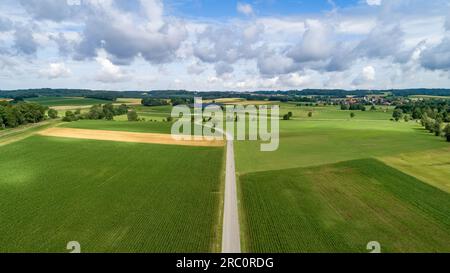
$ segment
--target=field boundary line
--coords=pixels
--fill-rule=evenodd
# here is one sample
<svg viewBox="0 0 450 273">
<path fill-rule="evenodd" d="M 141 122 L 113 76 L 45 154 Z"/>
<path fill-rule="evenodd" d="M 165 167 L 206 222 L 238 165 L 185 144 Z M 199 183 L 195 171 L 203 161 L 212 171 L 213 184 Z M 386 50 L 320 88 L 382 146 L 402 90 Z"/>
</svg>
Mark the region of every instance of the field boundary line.
<svg viewBox="0 0 450 273">
<path fill-rule="evenodd" d="M 47 121 L 43 121 L 43 122 L 32 124 L 21 126 L 20 127 L 11 129 L 5 132 L 0 133 L 0 146 L 4 146 L 24 139 L 34 135 L 38 134 L 40 130 L 44 130 L 50 127 L 54 126 L 58 126 L 60 124 L 57 122 Z"/>
</svg>

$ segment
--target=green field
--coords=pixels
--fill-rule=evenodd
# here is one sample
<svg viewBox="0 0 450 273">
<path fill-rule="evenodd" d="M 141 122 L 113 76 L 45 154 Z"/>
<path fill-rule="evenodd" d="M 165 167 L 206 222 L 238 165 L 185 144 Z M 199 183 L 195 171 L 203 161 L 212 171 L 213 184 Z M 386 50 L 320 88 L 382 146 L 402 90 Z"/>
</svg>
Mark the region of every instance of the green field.
<svg viewBox="0 0 450 273">
<path fill-rule="evenodd" d="M 277 151 L 268 153 L 260 152 L 260 142 L 240 141 L 235 143 L 237 169 L 239 181 L 240 211 L 243 249 L 250 252 L 368 252 L 365 247 L 369 241 L 380 241 L 383 252 L 450 252 L 450 196 L 447 192 L 450 169 L 448 144 L 444 139 L 431 135 L 415 122 L 391 122 L 392 108 L 385 108 L 374 111 L 354 111 L 356 118 L 350 118 L 350 111 L 342 111 L 335 106 L 313 107 L 281 104 L 280 115 L 293 111 L 293 120 L 280 121 L 280 146 Z M 369 158 L 379 158 L 390 166 L 384 164 Z M 307 117 L 310 110 L 314 116 Z"/>
<path fill-rule="evenodd" d="M 166 122 L 152 122 L 148 121 L 144 122 L 113 121 L 99 120 L 80 120 L 80 121 L 62 124 L 60 127 L 68 128 L 85 129 L 103 130 L 120 131 L 139 132 L 146 133 L 159 133 L 170 134 L 171 132 L 172 123 Z"/>
<path fill-rule="evenodd" d="M 366 159 L 316 167 L 303 168 L 247 174 L 240 177 L 243 204 L 244 250 L 254 252 L 367 252 L 366 246 L 369 241 L 379 241 L 383 252 L 450 252 L 450 195 L 401 172 L 372 159 Z"/>
<path fill-rule="evenodd" d="M 66 245 L 69 241 L 80 241 L 83 252 L 207 252 L 220 250 L 220 212 L 222 196 L 223 148 L 185 147 L 68 139 L 33 136 L 24 140 L 0 147 L 0 199 L 2 203 L 0 210 L 0 252 L 67 252 Z"/>
<path fill-rule="evenodd" d="M 277 151 L 269 153 L 260 153 L 260 143 L 247 141 L 236 142 L 235 146 L 236 152 L 236 168 L 239 173 L 243 173 L 266 170 L 271 170 L 320 165 L 362 158 L 392 155 L 398 153 L 440 148 L 449 146 L 444 139 L 435 137 L 423 130 L 415 123 L 397 123 L 389 121 L 365 120 L 353 120 L 343 121 L 323 120 L 319 121 L 307 120 L 280 121 L 280 145 Z"/>
<path fill-rule="evenodd" d="M 293 119 L 298 120 L 350 120 L 350 113 L 354 112 L 356 120 L 389 120 L 392 116 L 393 111 L 393 107 L 383 106 L 377 106 L 377 110 L 373 111 L 370 111 L 370 106 L 366 106 L 367 111 L 360 111 L 340 110 L 340 106 L 296 106 L 296 104 L 288 103 L 280 103 L 281 109 L 279 113 L 283 115 L 289 112 L 293 112 Z M 309 112 L 313 114 L 311 118 L 307 117 Z"/>
<path fill-rule="evenodd" d="M 35 98 L 29 98 L 25 100 L 28 102 L 32 102 L 40 104 L 46 106 L 50 107 L 57 106 L 80 106 L 91 105 L 100 104 L 111 103 L 111 101 L 96 99 L 77 97 L 39 97 Z"/>
<path fill-rule="evenodd" d="M 380 241 L 383 252 L 450 252 L 450 178 L 449 145 L 444 139 L 430 134 L 416 122 L 391 122 L 392 107 L 382 107 L 375 111 L 353 111 L 357 116 L 350 118 L 351 111 L 342 111 L 336 106 L 309 107 L 283 103 L 279 114 L 294 113 L 291 121 L 280 121 L 280 146 L 276 152 L 260 153 L 260 142 L 235 141 L 235 153 L 238 184 L 242 247 L 246 252 L 368 252 L 366 245 L 371 241 Z M 0 198 L 4 205 L 0 210 L 0 219 L 5 219 L 0 228 L 0 252 L 67 252 L 65 248 L 68 241 L 80 241 L 83 252 L 211 252 L 220 251 L 223 197 L 224 149 L 156 145 L 32 136 L 40 130 L 52 126 L 69 128 L 169 134 L 173 123 L 161 121 L 170 115 L 171 106 L 151 107 L 132 105 L 145 122 L 127 122 L 125 116 L 115 117 L 116 121 L 84 120 L 68 123 L 56 121 L 46 124 L 0 131 Z"/>
<path fill-rule="evenodd" d="M 410 153 L 404 153 L 392 156 L 388 156 L 379 159 L 389 165 L 429 183 L 434 186 L 450 193 L 450 147 L 441 149 L 421 151 Z"/>
</svg>

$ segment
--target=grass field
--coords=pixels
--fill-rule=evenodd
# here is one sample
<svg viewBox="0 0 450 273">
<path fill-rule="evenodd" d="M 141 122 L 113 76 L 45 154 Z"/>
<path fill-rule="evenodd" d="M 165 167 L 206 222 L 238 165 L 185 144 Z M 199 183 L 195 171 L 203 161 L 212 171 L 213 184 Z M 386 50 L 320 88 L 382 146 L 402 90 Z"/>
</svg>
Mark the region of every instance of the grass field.
<svg viewBox="0 0 450 273">
<path fill-rule="evenodd" d="M 450 147 L 441 149 L 421 151 L 420 152 L 406 153 L 380 158 L 383 162 L 400 170 L 406 173 L 416 177 L 433 185 L 434 186 L 450 193 Z"/>
<path fill-rule="evenodd" d="M 391 122 L 392 108 L 379 108 L 375 111 L 354 111 L 356 118 L 350 118 L 351 111 L 343 111 L 335 106 L 312 107 L 281 104 L 280 115 L 293 112 L 293 120 L 280 121 L 280 146 L 277 151 L 268 153 L 260 152 L 260 142 L 240 141 L 235 143 L 242 234 L 241 238 L 245 251 L 256 252 L 368 252 L 365 247 L 369 241 L 380 241 L 383 252 L 450 252 L 450 222 L 448 184 L 450 175 L 448 157 L 448 144 L 444 139 L 436 137 L 422 129 L 416 122 Z M 388 166 L 372 158 L 378 158 L 389 165 Z M 310 110 L 314 116 L 307 117 Z"/>
<path fill-rule="evenodd" d="M 223 148 L 186 147 L 69 139 L 34 136 L 0 148 L 0 197 L 2 204 L 0 211 L 0 252 L 68 252 L 65 248 L 68 241 L 80 241 L 83 252 L 202 252 L 217 251 L 220 247 L 220 207 L 222 195 L 222 174 Z"/>
<path fill-rule="evenodd" d="M 33 102 L 38 103 L 42 105 L 50 107 L 57 106 L 81 106 L 110 103 L 110 101 L 96 99 L 77 97 L 39 97 L 35 98 L 30 98 L 25 100 L 28 102 Z"/>
<path fill-rule="evenodd" d="M 280 122 L 280 145 L 277 151 L 269 153 L 260 152 L 260 144 L 256 142 L 244 141 L 236 142 L 235 146 L 236 152 L 236 166 L 239 173 L 300 167 L 326 164 L 362 158 L 393 155 L 399 153 L 410 152 L 447 147 L 449 145 L 441 138 L 437 138 L 421 129 L 419 124 L 411 123 L 397 123 L 389 121 L 371 120 L 356 120 L 345 121 L 325 120 L 318 121 L 310 120 L 293 120 Z"/>
<path fill-rule="evenodd" d="M 85 129 L 101 130 L 122 131 L 136 132 L 149 133 L 163 133 L 170 134 L 171 132 L 172 123 L 166 122 L 139 122 L 117 121 L 95 120 L 80 120 L 80 121 L 62 124 L 60 127 L 66 128 Z"/>
<path fill-rule="evenodd" d="M 366 246 L 369 241 L 379 241 L 383 252 L 450 252 L 450 194 L 439 190 L 384 164 L 371 158 L 317 167 L 292 169 L 248 174 L 240 177 L 243 205 L 244 247 L 246 251 L 259 252 L 367 252 Z"/>
<path fill-rule="evenodd" d="M 377 106 L 377 110 L 373 111 L 369 111 L 370 107 L 367 107 L 367 111 L 360 111 L 340 110 L 340 106 L 296 106 L 296 104 L 288 103 L 280 103 L 281 109 L 279 113 L 283 115 L 289 112 L 293 112 L 293 120 L 316 120 L 314 121 L 322 120 L 350 120 L 350 112 L 355 114 L 354 120 L 389 120 L 392 116 L 393 111 L 393 107 L 385 106 Z M 311 118 L 307 116 L 310 111 L 313 115 Z"/>
</svg>

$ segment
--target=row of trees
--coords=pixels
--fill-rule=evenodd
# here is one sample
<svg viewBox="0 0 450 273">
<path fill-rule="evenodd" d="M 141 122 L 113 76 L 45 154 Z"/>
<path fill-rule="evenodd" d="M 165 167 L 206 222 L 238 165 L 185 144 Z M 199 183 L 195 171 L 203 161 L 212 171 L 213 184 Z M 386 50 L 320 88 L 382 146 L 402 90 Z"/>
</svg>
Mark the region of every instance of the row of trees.
<svg viewBox="0 0 450 273">
<path fill-rule="evenodd" d="M 444 137 L 450 142 L 450 124 L 447 123 L 450 122 L 450 109 L 448 101 L 434 100 L 428 100 L 426 101 L 412 102 L 404 104 L 397 106 L 392 115 L 394 121 L 398 121 L 403 118 L 407 123 L 410 119 L 419 120 L 424 128 L 435 135 L 435 136 Z"/>
<path fill-rule="evenodd" d="M 0 129 L 10 128 L 14 128 L 23 125 L 31 123 L 37 123 L 43 121 L 46 117 L 46 112 L 48 108 L 38 104 L 32 103 L 20 103 L 14 104 L 3 101 L 2 103 L 0 100 Z"/>
<path fill-rule="evenodd" d="M 174 106 L 181 105 L 188 105 L 194 103 L 194 99 L 192 98 L 184 98 L 180 97 L 166 98 L 168 99 L 162 98 L 153 98 L 150 97 L 142 99 L 141 104 L 145 106 L 161 106 L 170 105 Z"/>
<path fill-rule="evenodd" d="M 169 105 L 169 103 L 167 99 L 163 99 L 149 98 L 144 98 L 143 100 L 142 98 L 141 104 L 145 106 L 160 106 Z"/>
<path fill-rule="evenodd" d="M 349 110 L 356 111 L 354 110 L 366 111 L 366 108 L 364 104 L 355 103 L 353 104 L 348 105 L 346 104 L 341 104 L 341 110 Z"/>
<path fill-rule="evenodd" d="M 446 100 L 426 100 L 422 101 L 411 102 L 396 106 L 397 115 L 401 112 L 402 115 L 409 115 L 413 119 L 420 120 L 426 114 L 429 118 L 442 120 L 444 122 L 450 122 L 450 101 Z"/>
<path fill-rule="evenodd" d="M 435 134 L 435 136 L 441 136 L 446 138 L 449 143 L 450 141 L 450 124 L 445 124 L 440 118 L 434 119 L 430 118 L 426 113 L 422 116 L 421 121 L 421 123 L 425 128 L 427 130 L 431 133 Z"/>
<path fill-rule="evenodd" d="M 419 120 L 424 128 L 437 136 L 441 136 L 446 138 L 450 143 L 450 102 L 447 100 L 425 100 L 421 101 L 411 102 L 400 105 L 397 106 L 393 113 L 393 118 L 397 121 L 403 118 L 405 121 L 409 121 L 411 119 Z"/>
<path fill-rule="evenodd" d="M 103 105 L 93 105 L 87 113 L 83 113 L 79 110 L 74 111 L 66 111 L 63 121 L 69 122 L 76 121 L 81 119 L 92 120 L 99 120 L 104 119 L 109 120 L 113 120 L 114 116 L 123 115 L 128 113 L 128 106 L 124 104 L 119 106 L 115 106 L 112 104 L 107 104 Z"/>
</svg>

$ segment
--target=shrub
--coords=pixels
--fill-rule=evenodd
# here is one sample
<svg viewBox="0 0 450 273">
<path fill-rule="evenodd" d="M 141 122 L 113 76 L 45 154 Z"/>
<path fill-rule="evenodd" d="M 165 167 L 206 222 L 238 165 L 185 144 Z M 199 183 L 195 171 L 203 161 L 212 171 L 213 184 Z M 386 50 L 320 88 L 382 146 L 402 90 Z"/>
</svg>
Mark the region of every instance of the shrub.
<svg viewBox="0 0 450 273">
<path fill-rule="evenodd" d="M 56 119 L 58 116 L 58 111 L 54 109 L 49 109 L 48 112 L 48 116 L 52 119 Z"/>
<path fill-rule="evenodd" d="M 138 113 L 137 115 L 136 111 L 132 110 L 128 112 L 127 115 L 128 121 L 135 122 L 133 121 L 137 121 L 139 120 Z"/>
</svg>

